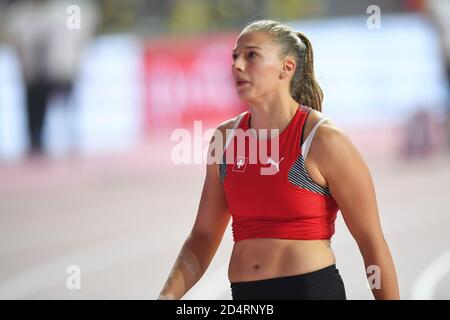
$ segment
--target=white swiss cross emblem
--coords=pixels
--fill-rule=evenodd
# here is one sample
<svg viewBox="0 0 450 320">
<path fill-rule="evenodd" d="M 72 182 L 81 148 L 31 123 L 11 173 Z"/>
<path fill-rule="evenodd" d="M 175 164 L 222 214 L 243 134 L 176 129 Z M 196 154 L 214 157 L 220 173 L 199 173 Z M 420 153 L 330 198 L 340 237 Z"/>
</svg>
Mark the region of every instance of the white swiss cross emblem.
<svg viewBox="0 0 450 320">
<path fill-rule="evenodd" d="M 237 157 L 233 167 L 232 170 L 235 171 L 240 172 L 244 172 L 247 164 L 248 162 L 248 158 L 246 157 Z"/>
</svg>

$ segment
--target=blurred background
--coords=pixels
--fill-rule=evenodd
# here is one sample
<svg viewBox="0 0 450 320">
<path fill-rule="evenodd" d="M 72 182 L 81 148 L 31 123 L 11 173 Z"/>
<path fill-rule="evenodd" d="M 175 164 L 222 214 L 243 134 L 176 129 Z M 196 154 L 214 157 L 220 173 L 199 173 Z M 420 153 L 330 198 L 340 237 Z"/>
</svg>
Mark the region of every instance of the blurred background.
<svg viewBox="0 0 450 320">
<path fill-rule="evenodd" d="M 205 175 L 205 164 L 200 161 L 178 164 L 173 161 L 174 130 L 182 128 L 193 136 L 192 159 L 202 157 L 209 140 L 207 130 L 247 109 L 236 97 L 230 73 L 231 53 L 237 34 L 249 22 L 258 18 L 269 18 L 285 22 L 308 36 L 314 48 L 316 74 L 325 95 L 322 111 L 351 138 L 368 163 L 374 180 L 383 228 L 396 264 L 402 299 L 450 299 L 450 0 L 337 1 L 325 0 L 169 0 L 111 0 L 81 1 L 30 0 L 14 1 L 0 0 L 0 299 L 156 299 L 195 218 Z M 349 299 L 374 299 L 366 283 L 363 261 L 355 243 L 339 215 L 332 244 Z M 229 226 L 219 249 L 207 272 L 183 299 L 231 299 L 227 269 L 233 243 Z M 81 288 L 71 290 L 66 284 L 71 275 L 69 266 L 78 266 L 81 271 Z M 202 121 L 200 131 L 194 130 L 194 121 Z"/>
</svg>

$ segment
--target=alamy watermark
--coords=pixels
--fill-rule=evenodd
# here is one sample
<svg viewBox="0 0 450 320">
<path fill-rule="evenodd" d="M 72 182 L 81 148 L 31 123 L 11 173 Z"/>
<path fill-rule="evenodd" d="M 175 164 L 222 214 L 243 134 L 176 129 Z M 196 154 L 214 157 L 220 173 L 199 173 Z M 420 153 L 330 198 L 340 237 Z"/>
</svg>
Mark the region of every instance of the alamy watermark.
<svg viewBox="0 0 450 320">
<path fill-rule="evenodd" d="M 66 21 L 66 25 L 67 29 L 72 30 L 80 30 L 81 28 L 81 9 L 79 6 L 75 5 L 71 5 L 67 7 L 66 12 L 68 16 Z"/>
<path fill-rule="evenodd" d="M 381 27 L 381 10 L 379 6 L 377 5 L 371 5 L 367 7 L 366 13 L 371 15 L 367 18 L 366 24 L 369 30 L 380 29 Z"/>
<path fill-rule="evenodd" d="M 81 288 L 81 268 L 77 265 L 71 265 L 67 267 L 66 272 L 69 275 L 66 281 L 66 287 L 70 290 L 80 290 Z"/>
<path fill-rule="evenodd" d="M 368 277 L 367 278 L 368 282 L 367 283 L 369 289 L 381 289 L 381 270 L 379 266 L 377 265 L 370 265 L 369 267 L 368 265 L 366 272 Z"/>
<path fill-rule="evenodd" d="M 194 126 L 193 135 L 189 130 L 181 128 L 174 130 L 171 135 L 171 141 L 178 143 L 172 147 L 171 154 L 171 162 L 177 165 L 182 164 L 203 164 L 206 158 L 206 164 L 220 164 L 224 162 L 227 164 L 234 164 L 236 171 L 241 171 L 248 164 L 255 164 L 259 163 L 263 165 L 260 169 L 261 175 L 274 175 L 280 170 L 280 166 L 284 158 L 279 156 L 279 129 L 260 129 L 258 133 L 252 128 L 246 130 L 240 129 L 225 129 L 225 137 L 220 130 L 210 129 L 203 132 L 202 127 L 202 121 L 194 121 Z M 225 159 L 223 159 L 224 150 L 226 150 L 225 155 Z M 225 141 L 226 136 L 229 140 Z M 267 134 L 270 130 L 270 136 Z M 272 137 L 267 140 L 266 137 Z M 209 147 L 207 142 L 210 142 Z"/>
</svg>

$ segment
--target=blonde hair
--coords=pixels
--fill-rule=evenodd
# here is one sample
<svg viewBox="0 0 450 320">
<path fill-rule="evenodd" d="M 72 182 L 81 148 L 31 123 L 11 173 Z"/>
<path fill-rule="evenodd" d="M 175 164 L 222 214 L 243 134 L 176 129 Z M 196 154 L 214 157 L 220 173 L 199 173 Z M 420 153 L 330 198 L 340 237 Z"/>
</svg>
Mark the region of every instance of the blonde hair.
<svg viewBox="0 0 450 320">
<path fill-rule="evenodd" d="M 313 62 L 313 50 L 310 42 L 306 36 L 300 32 L 296 32 L 290 27 L 277 21 L 269 20 L 257 20 L 244 27 L 241 34 L 253 31 L 264 31 L 270 33 L 281 49 L 281 54 L 280 58 L 282 59 L 288 56 L 293 56 L 296 60 L 297 66 L 290 84 L 290 92 L 293 99 L 302 104 L 310 107 L 318 111 L 322 110 L 323 92 L 315 78 Z"/>
</svg>

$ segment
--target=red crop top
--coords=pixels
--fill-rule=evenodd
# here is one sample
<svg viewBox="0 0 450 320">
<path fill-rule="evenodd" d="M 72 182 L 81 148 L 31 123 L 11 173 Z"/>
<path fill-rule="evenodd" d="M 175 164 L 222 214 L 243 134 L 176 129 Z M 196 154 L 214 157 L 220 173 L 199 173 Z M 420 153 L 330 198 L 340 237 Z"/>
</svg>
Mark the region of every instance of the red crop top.
<svg viewBox="0 0 450 320">
<path fill-rule="evenodd" d="M 229 209 L 232 216 L 232 226 L 233 238 L 235 242 L 246 239 L 253 238 L 308 239 L 330 239 L 334 233 L 334 223 L 337 215 L 338 207 L 327 188 L 316 184 L 307 173 L 304 163 L 312 138 L 317 128 L 326 118 L 322 118 L 311 131 L 304 143 L 300 146 L 303 126 L 311 108 L 300 105 L 290 123 L 279 135 L 279 159 L 272 159 L 270 140 L 260 140 L 256 138 L 256 131 L 252 130 L 255 135 L 247 134 L 245 140 L 245 148 L 237 148 L 238 144 L 237 131 L 231 132 L 225 149 L 219 171 Z M 269 157 L 260 157 L 257 152 L 256 162 L 249 152 L 251 144 L 258 145 L 258 141 L 267 147 Z M 237 129 L 242 129 L 244 133 L 249 127 L 251 112 L 248 111 L 240 115 Z M 262 174 L 263 170 L 273 170 L 271 174 Z M 226 164 L 227 153 L 230 153 L 229 158 Z"/>
</svg>

